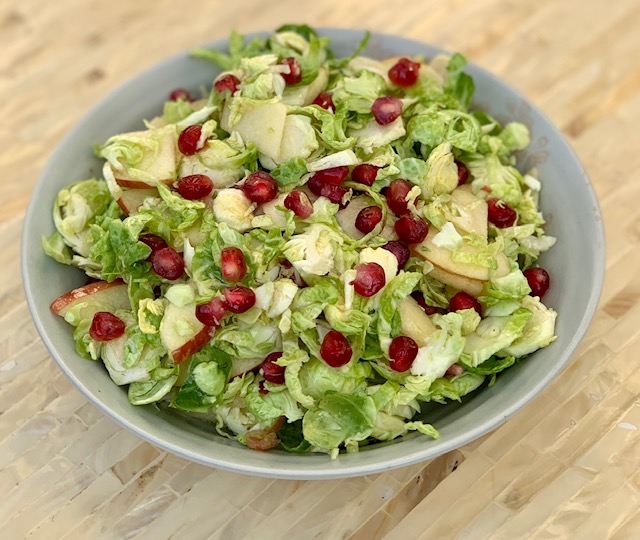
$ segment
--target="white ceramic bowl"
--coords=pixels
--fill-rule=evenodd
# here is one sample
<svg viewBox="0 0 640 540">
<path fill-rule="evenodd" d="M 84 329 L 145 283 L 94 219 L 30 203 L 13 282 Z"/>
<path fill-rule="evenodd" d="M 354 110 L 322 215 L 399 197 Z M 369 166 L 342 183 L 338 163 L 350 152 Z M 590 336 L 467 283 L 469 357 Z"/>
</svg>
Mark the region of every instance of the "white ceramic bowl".
<svg viewBox="0 0 640 540">
<path fill-rule="evenodd" d="M 587 329 L 598 302 L 604 271 L 604 244 L 602 223 L 596 197 L 581 164 L 559 131 L 523 96 L 491 74 L 471 64 L 466 70 L 476 81 L 475 106 L 485 110 L 501 121 L 516 120 L 529 125 L 533 144 L 518 157 L 521 170 L 536 164 L 543 183 L 541 207 L 548 220 L 548 233 L 558 238 L 558 244 L 541 260 L 552 276 L 553 284 L 544 301 L 559 312 L 556 342 L 501 375 L 493 388 L 484 388 L 465 399 L 463 404 L 429 407 L 427 417 L 442 434 L 438 441 L 415 433 L 389 443 L 375 444 L 332 461 L 326 454 L 296 455 L 282 451 L 256 452 L 217 435 L 213 429 L 185 421 L 183 417 L 150 406 L 136 407 L 129 404 L 125 390 L 113 384 L 100 364 L 81 359 L 75 351 L 71 327 L 48 309 L 53 298 L 86 282 L 83 273 L 47 258 L 41 248 L 41 237 L 55 231 L 50 212 L 58 190 L 70 182 L 100 174 L 101 167 L 90 151 L 93 143 L 105 141 L 110 135 L 142 128 L 142 119 L 157 116 L 168 93 L 177 85 L 193 90 L 209 85 L 217 72 L 209 62 L 190 58 L 186 52 L 154 66 L 125 83 L 101 101 L 66 135 L 48 162 L 33 193 L 24 224 L 22 262 L 26 296 L 36 327 L 55 361 L 85 396 L 107 415 L 155 445 L 198 463 L 248 474 L 297 479 L 322 479 L 370 474 L 416 463 L 446 453 L 498 427 L 517 411 L 528 403 L 566 366 Z M 364 54 L 375 57 L 421 54 L 430 57 L 443 51 L 432 46 L 393 36 L 373 34 Z M 319 32 L 331 38 L 337 55 L 350 55 L 363 36 L 363 31 L 326 29 Z M 207 46 L 226 49 L 226 41 L 218 41 Z"/>
</svg>

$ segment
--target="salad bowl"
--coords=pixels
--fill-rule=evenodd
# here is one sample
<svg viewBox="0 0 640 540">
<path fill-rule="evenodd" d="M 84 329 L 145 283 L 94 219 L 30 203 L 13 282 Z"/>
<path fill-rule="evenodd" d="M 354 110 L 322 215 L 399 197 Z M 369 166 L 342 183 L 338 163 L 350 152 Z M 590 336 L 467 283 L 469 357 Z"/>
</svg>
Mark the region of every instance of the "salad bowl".
<svg viewBox="0 0 640 540">
<path fill-rule="evenodd" d="M 45 256 L 40 240 L 54 233 L 54 226 L 47 209 L 52 207 L 59 191 L 72 181 L 100 175 L 102 165 L 90 152 L 90 144 L 106 141 L 111 135 L 143 129 L 141 118 L 150 119 L 161 113 L 161 105 L 177 83 L 191 91 L 210 85 L 218 70 L 185 52 L 167 60 L 138 75 L 107 96 L 71 130 L 56 149 L 42 173 L 27 210 L 23 234 L 22 267 L 27 301 L 40 336 L 56 362 L 82 393 L 109 417 L 153 444 L 194 462 L 247 474 L 294 479 L 322 479 L 372 474 L 426 460 L 453 450 L 493 430 L 534 399 L 567 364 L 584 335 L 597 306 L 604 273 L 604 238 L 598 202 L 585 172 L 564 137 L 536 107 L 507 84 L 477 66 L 469 65 L 465 71 L 475 79 L 474 108 L 484 111 L 501 122 L 519 122 L 528 126 L 532 143 L 517 155 L 517 166 L 522 172 L 536 167 L 543 185 L 540 206 L 547 221 L 546 232 L 557 239 L 557 245 L 540 259 L 554 279 L 544 302 L 558 312 L 555 341 L 501 374 L 493 385 L 465 397 L 461 403 L 442 405 L 429 404 L 422 410 L 422 418 L 435 426 L 441 435 L 435 441 L 415 432 L 394 440 L 361 447 L 359 452 L 340 454 L 335 460 L 322 453 L 294 454 L 277 449 L 260 453 L 221 436 L 209 424 L 154 405 L 132 407 L 125 391 L 111 382 L 109 375 L 98 363 L 85 360 L 77 354 L 66 323 L 48 308 L 56 297 L 87 282 L 83 272 L 65 267 Z M 402 38 L 374 33 L 362 54 L 379 59 L 404 55 L 430 58 L 445 52 L 433 46 Z M 364 35 L 355 30 L 322 29 L 318 34 L 329 37 L 336 56 L 350 56 Z M 209 49 L 226 50 L 227 40 L 208 44 Z"/>
</svg>

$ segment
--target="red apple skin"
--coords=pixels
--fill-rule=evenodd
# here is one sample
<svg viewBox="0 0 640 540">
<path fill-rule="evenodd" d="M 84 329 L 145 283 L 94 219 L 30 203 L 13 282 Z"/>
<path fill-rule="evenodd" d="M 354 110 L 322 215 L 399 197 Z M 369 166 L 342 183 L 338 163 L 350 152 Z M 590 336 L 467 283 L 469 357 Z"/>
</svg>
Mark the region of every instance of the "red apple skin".
<svg viewBox="0 0 640 540">
<path fill-rule="evenodd" d="M 111 282 L 100 281 L 88 284 L 68 292 L 53 301 L 49 308 L 55 313 L 63 317 L 69 309 L 74 303 L 94 294 L 104 291 L 113 287 L 122 286 L 126 287 L 125 282 L 120 279 L 118 279 Z"/>
<path fill-rule="evenodd" d="M 203 346 L 207 344 L 215 332 L 216 328 L 213 326 L 205 326 L 192 338 L 177 349 L 175 349 L 170 353 L 175 365 L 179 365 L 194 354 L 200 350 Z"/>
<path fill-rule="evenodd" d="M 115 178 L 118 185 L 125 188 L 136 189 L 150 189 L 155 187 L 155 184 L 150 184 L 138 180 L 122 179 Z M 167 186 L 175 182 L 175 179 L 164 179 L 157 182 L 167 185 Z"/>
</svg>

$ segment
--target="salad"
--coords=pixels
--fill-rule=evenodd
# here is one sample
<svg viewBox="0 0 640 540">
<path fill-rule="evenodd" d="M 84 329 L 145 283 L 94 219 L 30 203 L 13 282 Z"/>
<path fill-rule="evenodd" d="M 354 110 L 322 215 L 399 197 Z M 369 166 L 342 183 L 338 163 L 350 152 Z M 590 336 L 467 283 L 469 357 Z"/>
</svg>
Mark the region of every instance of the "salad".
<svg viewBox="0 0 640 540">
<path fill-rule="evenodd" d="M 286 25 L 265 39 L 248 40 L 232 32 L 228 53 L 197 48 L 192 56 L 211 61 L 212 84 L 199 100 L 183 89 L 173 90 L 159 117 L 146 121 L 141 131 L 117 134 L 94 149 L 103 162 L 102 177 L 73 182 L 58 193 L 52 213 L 57 232 L 42 241 L 45 252 L 58 262 L 80 268 L 91 280 L 57 299 L 50 308 L 70 323 L 79 356 L 103 363 L 113 382 L 126 388 L 131 405 L 158 404 L 210 422 L 211 429 L 259 451 L 277 447 L 293 453 L 357 451 L 361 445 L 394 439 L 414 431 L 436 438 L 440 435 L 420 412 L 424 402 L 448 403 L 496 381 L 496 375 L 554 340 L 556 313 L 540 301 L 549 286 L 549 274 L 535 262 L 556 240 L 545 233 L 538 203 L 541 184 L 534 169 L 523 174 L 515 166 L 514 153 L 529 145 L 529 131 L 521 122 L 501 124 L 485 112 L 470 109 L 474 86 L 461 55 L 420 58 L 398 57 L 377 60 L 362 55 L 367 38 L 350 57 L 336 58 L 328 40 L 306 26 Z"/>
</svg>

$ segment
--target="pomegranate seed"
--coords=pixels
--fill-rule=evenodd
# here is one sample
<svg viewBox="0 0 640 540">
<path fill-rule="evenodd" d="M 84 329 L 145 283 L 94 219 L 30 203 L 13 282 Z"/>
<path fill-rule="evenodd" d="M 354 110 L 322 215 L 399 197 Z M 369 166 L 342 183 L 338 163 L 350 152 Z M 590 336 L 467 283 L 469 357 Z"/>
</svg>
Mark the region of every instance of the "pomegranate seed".
<svg viewBox="0 0 640 540">
<path fill-rule="evenodd" d="M 318 171 L 313 175 L 323 184 L 327 184 L 340 185 L 347 177 L 349 173 L 349 168 L 346 166 L 339 166 Z"/>
<path fill-rule="evenodd" d="M 283 278 L 291 279 L 298 287 L 303 288 L 308 286 L 307 284 L 300 274 L 295 268 L 287 259 L 282 261 L 279 276 Z"/>
<path fill-rule="evenodd" d="M 178 88 L 173 90 L 170 94 L 169 99 L 172 101 L 176 101 L 180 99 L 192 103 L 193 99 L 187 90 L 182 88 Z"/>
<path fill-rule="evenodd" d="M 348 363 L 352 356 L 352 349 L 348 341 L 344 335 L 335 330 L 331 330 L 326 335 L 323 340 L 320 350 L 320 356 L 329 366 L 337 368 L 342 366 Z"/>
<path fill-rule="evenodd" d="M 331 112 L 335 112 L 335 106 L 330 93 L 326 92 L 321 92 L 315 99 L 312 104 L 318 105 L 322 108 Z"/>
<path fill-rule="evenodd" d="M 285 81 L 287 85 L 294 85 L 300 82 L 302 78 L 302 74 L 301 67 L 297 59 L 293 57 L 289 57 L 282 60 L 281 64 L 289 66 L 290 72 L 281 74 Z"/>
<path fill-rule="evenodd" d="M 125 323 L 117 316 L 109 312 L 97 312 L 93 317 L 89 333 L 91 338 L 97 341 L 109 341 L 117 338 L 123 335 L 125 331 Z"/>
<path fill-rule="evenodd" d="M 247 275 L 247 266 L 243 251 L 236 247 L 227 247 L 221 250 L 221 270 L 223 278 L 228 282 L 232 283 L 236 283 L 242 280 Z"/>
<path fill-rule="evenodd" d="M 496 198 L 491 198 L 487 200 L 488 208 L 488 221 L 499 228 L 504 228 L 512 226 L 516 222 L 517 214 L 515 210 L 502 201 Z"/>
<path fill-rule="evenodd" d="M 168 246 L 165 240 L 159 236 L 152 234 L 146 234 L 141 236 L 137 239 L 150 247 L 152 251 L 146 260 L 151 262 L 153 256 L 155 252 L 165 248 Z"/>
<path fill-rule="evenodd" d="M 342 209 L 347 205 L 343 205 L 342 200 L 349 190 L 341 186 L 337 186 L 332 184 L 325 184 L 321 191 L 321 195 L 329 199 L 332 203 L 339 204 Z"/>
<path fill-rule="evenodd" d="M 261 171 L 250 173 L 241 188 L 244 193 L 250 201 L 260 204 L 268 202 L 274 199 L 278 193 L 278 187 L 276 182 L 267 172 Z"/>
<path fill-rule="evenodd" d="M 547 271 L 542 268 L 530 268 L 522 272 L 526 278 L 531 289 L 531 295 L 542 298 L 549 288 L 550 282 L 550 277 Z"/>
<path fill-rule="evenodd" d="M 311 177 L 307 182 L 307 186 L 312 193 L 317 196 L 321 196 L 323 186 L 325 185 L 320 179 L 320 177 L 316 174 Z"/>
<path fill-rule="evenodd" d="M 376 178 L 379 167 L 369 164 L 360 164 L 355 167 L 351 173 L 351 177 L 353 181 L 363 184 L 367 186 L 372 186 Z"/>
<path fill-rule="evenodd" d="M 482 308 L 478 300 L 474 297 L 465 292 L 461 291 L 457 293 L 450 299 L 449 306 L 450 311 L 456 311 L 470 309 L 475 309 L 478 314 L 481 315 Z"/>
<path fill-rule="evenodd" d="M 209 195 L 213 189 L 213 184 L 208 176 L 201 174 L 195 174 L 180 178 L 177 182 L 177 191 L 184 199 L 191 200 L 199 200 Z"/>
<path fill-rule="evenodd" d="M 414 291 L 411 295 L 425 312 L 428 315 L 433 315 L 442 311 L 441 309 L 437 308 L 426 303 L 423 293 L 419 291 Z"/>
<path fill-rule="evenodd" d="M 356 272 L 356 276 L 353 282 L 355 292 L 361 296 L 366 297 L 371 297 L 382 289 L 385 285 L 386 281 L 384 269 L 380 264 L 373 262 L 358 264 L 355 268 Z"/>
<path fill-rule="evenodd" d="M 288 194 L 284 200 L 284 207 L 294 212 L 296 216 L 302 219 L 306 219 L 310 217 L 313 212 L 313 206 L 308 196 L 303 190 L 295 189 Z"/>
<path fill-rule="evenodd" d="M 382 96 L 375 100 L 371 108 L 372 113 L 376 121 L 380 125 L 386 125 L 396 120 L 402 114 L 402 103 L 398 98 L 391 96 Z"/>
<path fill-rule="evenodd" d="M 260 380 L 258 384 L 258 390 L 260 394 L 265 395 L 269 393 L 269 391 L 265 386 L 265 382 L 264 380 Z"/>
<path fill-rule="evenodd" d="M 409 259 L 410 255 L 410 250 L 406 245 L 399 241 L 392 240 L 388 242 L 382 248 L 392 253 L 397 258 L 398 262 L 398 270 L 402 270 L 406 265 Z"/>
<path fill-rule="evenodd" d="M 355 221 L 355 227 L 364 234 L 370 233 L 382 220 L 382 209 L 377 206 L 370 206 L 362 209 L 358 214 Z"/>
<path fill-rule="evenodd" d="M 410 215 L 406 215 L 399 218 L 394 225 L 394 229 L 399 238 L 403 241 L 409 244 L 414 244 L 422 242 L 426 237 L 428 233 L 428 226 L 423 219 Z"/>
<path fill-rule="evenodd" d="M 226 309 L 224 299 L 220 297 L 216 297 L 204 304 L 197 305 L 195 313 L 197 319 L 205 325 L 210 326 L 218 327 L 226 314 Z"/>
<path fill-rule="evenodd" d="M 156 274 L 168 280 L 175 280 L 181 277 L 184 272 L 184 261 L 178 252 L 170 246 L 157 251 L 152 254 L 152 267 Z"/>
<path fill-rule="evenodd" d="M 260 372 L 267 381 L 277 384 L 285 384 L 285 366 L 281 366 L 275 363 L 278 359 L 282 357 L 282 352 L 273 352 L 266 357 L 260 368 Z"/>
<path fill-rule="evenodd" d="M 389 350 L 389 355 L 391 359 L 389 367 L 395 371 L 400 372 L 405 372 L 410 368 L 418 353 L 418 346 L 412 338 L 405 336 L 398 336 L 392 340 Z"/>
<path fill-rule="evenodd" d="M 397 179 L 392 181 L 388 187 L 385 194 L 388 205 L 392 212 L 398 216 L 402 216 L 408 212 L 407 202 L 406 198 L 412 188 L 411 184 L 407 181 L 403 179 Z"/>
<path fill-rule="evenodd" d="M 218 79 L 214 84 L 214 87 L 217 92 L 222 93 L 228 90 L 233 95 L 237 90 L 238 85 L 240 84 L 240 80 L 232 74 L 228 74 Z"/>
<path fill-rule="evenodd" d="M 453 363 L 447 370 L 444 375 L 446 377 L 453 377 L 458 376 L 464 373 L 465 369 L 461 366 L 459 364 Z"/>
<path fill-rule="evenodd" d="M 469 175 L 469 170 L 465 164 L 457 160 L 454 160 L 457 166 L 458 178 L 458 185 L 464 185 L 468 179 Z"/>
<path fill-rule="evenodd" d="M 248 287 L 240 286 L 226 287 L 223 292 L 225 299 L 226 308 L 233 313 L 240 314 L 245 312 L 255 305 L 256 299 L 254 291 Z"/>
<path fill-rule="evenodd" d="M 178 147 L 181 153 L 186 156 L 194 155 L 201 148 L 198 148 L 198 143 L 201 136 L 202 129 L 200 125 L 191 125 L 184 129 L 180 134 L 178 138 Z"/>
<path fill-rule="evenodd" d="M 405 87 L 409 87 L 413 85 L 417 82 L 420 64 L 407 58 L 401 58 L 396 64 L 389 69 L 388 74 L 390 81 L 397 86 Z"/>
</svg>

